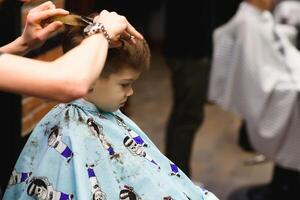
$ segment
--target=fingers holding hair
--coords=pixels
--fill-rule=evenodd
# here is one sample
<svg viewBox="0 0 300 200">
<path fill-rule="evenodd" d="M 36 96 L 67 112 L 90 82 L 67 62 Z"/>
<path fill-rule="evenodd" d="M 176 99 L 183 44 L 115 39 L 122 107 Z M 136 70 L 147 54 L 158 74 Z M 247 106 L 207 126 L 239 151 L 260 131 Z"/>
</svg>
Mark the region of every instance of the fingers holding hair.
<svg viewBox="0 0 300 200">
<path fill-rule="evenodd" d="M 50 17 L 58 15 L 65 15 L 69 14 L 69 12 L 63 9 L 48 9 L 50 10 L 45 10 L 41 12 L 35 12 L 29 13 L 28 17 L 31 22 L 39 22 L 43 20 L 48 19 Z"/>
<path fill-rule="evenodd" d="M 115 12 L 110 12 L 106 10 L 102 10 L 99 15 L 94 18 L 94 22 L 99 22 L 103 24 L 106 30 L 111 38 L 111 47 L 120 46 L 121 44 L 120 39 L 122 39 L 130 42 L 131 43 L 135 43 L 135 38 L 142 39 L 143 39 L 143 37 L 128 21 L 125 17 Z"/>
<path fill-rule="evenodd" d="M 135 36 L 132 35 L 124 31 L 120 36 L 120 40 L 124 40 L 132 44 L 136 43 L 135 42 Z"/>
<path fill-rule="evenodd" d="M 127 20 L 127 27 L 125 31 L 125 32 L 131 36 L 130 40 L 131 38 L 131 40 L 133 39 L 134 41 L 134 37 L 135 37 L 139 39 L 143 39 L 143 36 L 130 24 Z"/>
<path fill-rule="evenodd" d="M 63 9 L 57 9 L 54 4 L 50 1 L 48 1 L 30 10 L 27 16 L 27 18 L 24 30 L 21 36 L 21 37 L 28 47 L 28 49 L 32 49 L 41 46 L 50 35 L 52 33 L 59 30 L 58 29 L 62 26 L 62 23 L 57 21 L 47 24 L 48 23 L 43 23 L 43 21 L 51 17 L 58 15 L 65 15 L 69 14 L 69 12 Z"/>
<path fill-rule="evenodd" d="M 50 35 L 55 32 L 60 28 L 62 27 L 63 23 L 59 21 L 54 21 L 56 22 L 53 22 L 47 25 L 47 26 L 40 30 L 38 37 L 39 37 L 41 41 L 42 39 L 42 41 L 47 39 L 49 36 Z"/>
</svg>

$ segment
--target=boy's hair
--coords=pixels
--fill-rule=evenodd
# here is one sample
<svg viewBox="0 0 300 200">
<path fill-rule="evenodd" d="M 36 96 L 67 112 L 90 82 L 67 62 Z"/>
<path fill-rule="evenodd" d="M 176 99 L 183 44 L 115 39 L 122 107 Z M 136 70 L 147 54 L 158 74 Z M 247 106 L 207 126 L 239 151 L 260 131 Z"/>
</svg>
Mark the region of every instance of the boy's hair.
<svg viewBox="0 0 300 200">
<path fill-rule="evenodd" d="M 130 67 L 137 71 L 142 71 L 149 68 L 150 64 L 150 51 L 147 43 L 144 38 L 144 40 L 137 39 L 135 44 L 130 44 L 127 40 L 122 40 L 122 46 L 117 48 L 109 48 L 107 57 L 105 65 L 102 72 L 100 76 L 103 77 L 108 77 L 110 74 L 118 72 L 123 66 Z M 81 43 L 85 37 L 83 31 L 84 27 L 74 26 L 65 25 L 65 30 L 63 36 L 63 40 L 62 44 L 63 52 L 65 53 L 67 52 Z M 93 14 L 89 16 L 96 16 Z"/>
</svg>

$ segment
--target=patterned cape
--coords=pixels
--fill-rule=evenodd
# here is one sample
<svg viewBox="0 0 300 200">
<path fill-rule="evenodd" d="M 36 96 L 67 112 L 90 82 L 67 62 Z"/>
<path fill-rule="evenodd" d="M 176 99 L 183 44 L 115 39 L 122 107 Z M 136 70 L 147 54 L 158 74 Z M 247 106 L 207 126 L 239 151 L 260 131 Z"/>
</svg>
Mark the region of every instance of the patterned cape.
<svg viewBox="0 0 300 200">
<path fill-rule="evenodd" d="M 194 184 L 178 167 L 162 154 L 141 129 L 132 121 L 119 111 L 111 113 L 101 111 L 93 104 L 83 100 L 77 100 L 68 104 L 60 104 L 54 107 L 38 124 L 31 134 L 17 162 L 4 195 L 4 200 L 29 200 L 33 199 L 44 200 L 84 200 L 88 199 L 99 200 L 116 200 L 120 199 L 135 200 L 164 200 L 173 199 L 192 200 L 217 199 L 212 193 Z"/>
</svg>

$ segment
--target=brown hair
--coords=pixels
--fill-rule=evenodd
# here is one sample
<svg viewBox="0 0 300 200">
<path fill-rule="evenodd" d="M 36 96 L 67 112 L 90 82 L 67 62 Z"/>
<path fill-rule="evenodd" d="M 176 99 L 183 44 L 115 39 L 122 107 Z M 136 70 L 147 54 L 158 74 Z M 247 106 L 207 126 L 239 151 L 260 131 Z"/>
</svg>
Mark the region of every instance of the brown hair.
<svg viewBox="0 0 300 200">
<path fill-rule="evenodd" d="M 122 67 L 126 66 L 138 71 L 142 71 L 149 68 L 150 64 L 150 52 L 149 47 L 145 39 L 144 40 L 136 39 L 136 44 L 130 44 L 127 40 L 122 40 L 122 46 L 117 48 L 109 48 L 105 65 L 101 74 L 101 77 L 108 77 L 110 74 L 118 72 Z M 85 37 L 83 33 L 84 27 L 74 26 L 65 25 L 65 30 L 63 36 L 63 43 L 62 41 L 63 52 L 65 53 L 67 52 L 81 43 Z"/>
</svg>

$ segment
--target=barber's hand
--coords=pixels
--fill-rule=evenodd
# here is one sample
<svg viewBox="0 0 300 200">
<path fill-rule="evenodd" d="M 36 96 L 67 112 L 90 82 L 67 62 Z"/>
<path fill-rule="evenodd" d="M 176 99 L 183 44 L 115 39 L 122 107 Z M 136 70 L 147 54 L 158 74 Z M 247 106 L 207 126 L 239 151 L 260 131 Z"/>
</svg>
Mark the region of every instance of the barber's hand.
<svg viewBox="0 0 300 200">
<path fill-rule="evenodd" d="M 114 47 L 122 45 L 121 44 L 120 37 L 129 40 L 133 43 L 135 43 L 135 38 L 142 39 L 143 39 L 142 35 L 130 24 L 124 16 L 120 15 L 119 15 L 115 12 L 108 12 L 107 10 L 103 10 L 99 15 L 94 18 L 94 22 L 101 22 L 104 26 L 106 30 L 111 38 L 111 42 L 110 47 Z"/>
<path fill-rule="evenodd" d="M 48 1 L 30 10 L 27 16 L 26 24 L 23 32 L 21 36 L 23 40 L 23 42 L 27 45 L 29 49 L 33 49 L 42 46 L 47 39 L 50 35 L 58 30 L 63 25 L 61 22 L 57 21 L 51 23 L 43 27 L 41 23 L 44 20 L 50 17 L 58 15 L 65 15 L 69 14 L 69 12 L 63 9 L 56 9 L 55 5 L 50 1 Z"/>
</svg>

